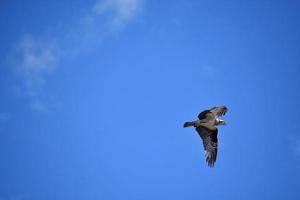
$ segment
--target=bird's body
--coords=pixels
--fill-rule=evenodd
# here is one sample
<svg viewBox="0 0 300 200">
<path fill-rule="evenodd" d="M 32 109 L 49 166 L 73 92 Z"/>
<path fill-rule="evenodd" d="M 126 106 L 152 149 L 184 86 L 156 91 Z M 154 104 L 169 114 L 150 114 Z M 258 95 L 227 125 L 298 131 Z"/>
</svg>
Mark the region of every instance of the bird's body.
<svg viewBox="0 0 300 200">
<path fill-rule="evenodd" d="M 212 109 L 202 111 L 198 116 L 199 120 L 184 123 L 184 127 L 188 127 L 191 126 L 195 127 L 196 130 L 200 136 L 202 138 L 205 151 L 205 157 L 207 162 L 210 167 L 213 167 L 217 157 L 217 152 L 218 140 L 217 138 L 218 130 L 215 126 L 222 125 L 226 125 L 225 121 L 222 120 L 217 117 L 224 115 L 227 111 L 227 110 L 226 106 L 217 106 L 217 107 L 210 108 Z"/>
</svg>

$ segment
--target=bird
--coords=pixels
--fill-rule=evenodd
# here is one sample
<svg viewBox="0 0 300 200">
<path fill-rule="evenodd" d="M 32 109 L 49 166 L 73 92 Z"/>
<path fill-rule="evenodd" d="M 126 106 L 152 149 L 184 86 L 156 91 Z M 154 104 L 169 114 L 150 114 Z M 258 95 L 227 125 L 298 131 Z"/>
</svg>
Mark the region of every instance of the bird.
<svg viewBox="0 0 300 200">
<path fill-rule="evenodd" d="M 218 128 L 215 127 L 221 125 L 226 125 L 226 122 L 224 120 L 217 118 L 224 115 L 225 115 L 228 110 L 226 106 L 222 105 L 220 106 L 216 106 L 209 109 L 203 111 L 199 113 L 198 118 L 198 120 L 194 121 L 185 122 L 184 124 L 184 128 L 193 126 L 196 130 L 201 138 L 203 142 L 205 153 L 205 158 L 207 163 L 209 167 L 214 167 L 215 161 L 216 163 L 218 148 L 218 137 L 217 139 L 218 132 Z"/>
</svg>

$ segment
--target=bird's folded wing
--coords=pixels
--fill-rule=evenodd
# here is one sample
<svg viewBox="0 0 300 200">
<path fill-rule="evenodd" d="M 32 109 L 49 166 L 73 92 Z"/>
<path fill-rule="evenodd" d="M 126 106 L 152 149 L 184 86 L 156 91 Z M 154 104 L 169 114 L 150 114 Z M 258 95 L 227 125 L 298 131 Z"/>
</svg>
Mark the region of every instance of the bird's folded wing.
<svg viewBox="0 0 300 200">
<path fill-rule="evenodd" d="M 217 106 L 219 107 L 214 107 L 210 109 L 211 114 L 212 113 L 216 116 L 225 115 L 225 114 L 227 111 L 228 110 L 226 106 Z"/>
<path fill-rule="evenodd" d="M 197 131 L 202 139 L 205 151 L 205 158 L 207 162 L 210 167 L 213 167 L 215 162 L 216 162 L 218 146 L 218 141 L 217 136 L 218 130 L 216 129 L 213 131 L 208 129 L 208 128 L 202 126 L 198 126 L 200 127 L 197 127 Z"/>
<path fill-rule="evenodd" d="M 210 120 L 216 117 L 216 116 L 225 115 L 225 114 L 227 111 L 228 110 L 226 106 L 216 106 L 218 107 L 214 107 L 208 110 L 205 110 L 200 113 L 199 112 L 198 118 L 201 120 L 205 119 Z"/>
<path fill-rule="evenodd" d="M 209 111 L 211 110 L 206 110 L 202 111 L 200 114 L 199 112 L 198 118 L 201 120 L 205 119 L 205 118 L 209 120 L 214 118 L 216 116 L 212 115 L 214 114 Z"/>
</svg>

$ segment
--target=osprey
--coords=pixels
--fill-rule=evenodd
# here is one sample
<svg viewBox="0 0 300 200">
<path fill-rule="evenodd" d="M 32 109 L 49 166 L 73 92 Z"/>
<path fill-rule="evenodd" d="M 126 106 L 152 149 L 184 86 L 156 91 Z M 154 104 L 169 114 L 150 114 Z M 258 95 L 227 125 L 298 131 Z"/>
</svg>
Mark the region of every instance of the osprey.
<svg viewBox="0 0 300 200">
<path fill-rule="evenodd" d="M 227 110 L 226 106 L 217 106 L 217 107 L 210 108 L 212 109 L 202 111 L 198 116 L 199 120 L 184 123 L 184 127 L 187 127 L 191 126 L 195 127 L 196 130 L 200 136 L 202 138 L 205 152 L 205 158 L 207 162 L 209 167 L 213 167 L 217 157 L 217 153 L 218 139 L 217 140 L 218 129 L 214 126 L 222 125 L 226 125 L 225 121 L 218 118 L 220 116 L 224 115 L 228 111 Z"/>
</svg>

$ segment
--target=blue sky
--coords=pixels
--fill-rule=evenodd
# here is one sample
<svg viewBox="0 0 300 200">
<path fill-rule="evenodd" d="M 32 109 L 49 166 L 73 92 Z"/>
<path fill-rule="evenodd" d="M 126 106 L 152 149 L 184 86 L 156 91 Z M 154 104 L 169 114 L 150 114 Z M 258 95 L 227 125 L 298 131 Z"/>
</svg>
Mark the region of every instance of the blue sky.
<svg viewBox="0 0 300 200">
<path fill-rule="evenodd" d="M 5 0 L 0 2 L 0 84 L 0 200 L 77 199 L 103 200 L 128 199 L 226 199 L 300 199 L 300 141 L 298 115 L 300 111 L 300 57 L 300 4 L 297 0 L 279 1 L 230 1 L 192 0 L 188 1 L 112 0 L 66 0 L 61 2 L 29 0 L 25 2 L 20 0 Z M 229 125 L 219 128 L 219 152 L 215 168 L 208 168 L 204 160 L 202 141 L 192 128 L 183 129 L 183 122 L 195 119 L 200 111 L 220 104 L 226 104 L 230 111 L 224 117 Z"/>
</svg>

